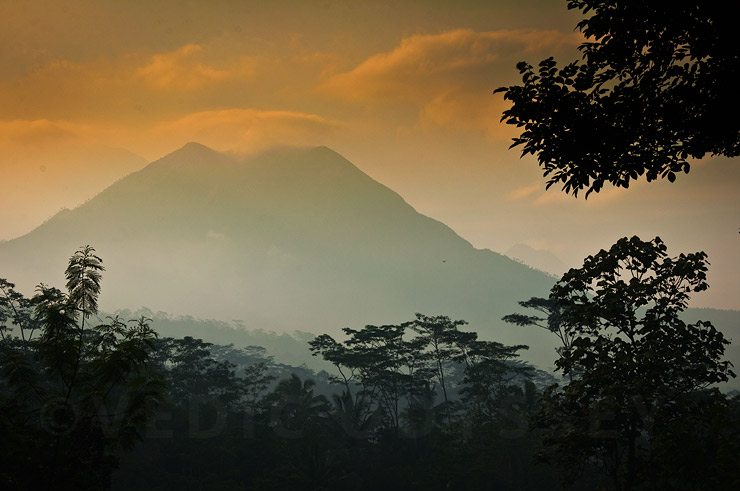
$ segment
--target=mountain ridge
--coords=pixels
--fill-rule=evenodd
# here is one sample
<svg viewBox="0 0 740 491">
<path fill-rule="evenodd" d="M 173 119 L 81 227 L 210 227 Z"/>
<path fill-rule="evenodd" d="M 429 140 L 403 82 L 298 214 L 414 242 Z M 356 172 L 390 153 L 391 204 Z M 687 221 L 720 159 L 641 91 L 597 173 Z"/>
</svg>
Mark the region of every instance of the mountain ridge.
<svg viewBox="0 0 740 491">
<path fill-rule="evenodd" d="M 279 331 L 339 332 L 341 327 L 398 322 L 410 319 L 415 312 L 446 315 L 470 321 L 473 328 L 504 343 L 531 345 L 529 358 L 540 364 L 552 363 L 553 341 L 548 333 L 503 325 L 500 317 L 518 310 L 517 302 L 535 296 L 546 296 L 554 278 L 492 251 L 476 248 L 445 224 L 419 213 L 398 194 L 372 179 L 344 157 L 326 147 L 276 149 L 244 160 L 192 142 L 113 184 L 78 208 L 60 213 L 30 233 L 0 245 L 0 272 L 27 292 L 40 281 L 62 285 L 67 258 L 82 244 L 93 244 L 107 265 L 100 305 L 107 310 L 148 307 L 155 311 L 226 320 L 241 319 L 247 327 Z"/>
</svg>

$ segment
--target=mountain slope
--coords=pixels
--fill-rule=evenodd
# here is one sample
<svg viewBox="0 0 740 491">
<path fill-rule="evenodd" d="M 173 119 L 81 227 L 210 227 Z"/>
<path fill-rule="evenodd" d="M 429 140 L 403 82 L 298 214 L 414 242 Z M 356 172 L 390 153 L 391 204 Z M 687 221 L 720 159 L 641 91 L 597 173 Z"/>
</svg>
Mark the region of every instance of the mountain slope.
<svg viewBox="0 0 740 491">
<path fill-rule="evenodd" d="M 516 244 L 504 252 L 506 256 L 521 262 L 541 271 L 560 277 L 568 269 L 560 259 L 552 253 L 546 250 L 542 250 L 533 248 L 524 244 Z"/>
<path fill-rule="evenodd" d="M 242 319 L 247 327 L 281 331 L 338 332 L 341 327 L 409 320 L 415 312 L 447 315 L 468 320 L 475 329 L 503 342 L 530 344 L 529 358 L 543 365 L 551 365 L 553 341 L 544 331 L 503 326 L 500 317 L 517 310 L 517 300 L 546 295 L 554 279 L 497 253 L 476 249 L 444 224 L 416 212 L 399 195 L 375 181 L 329 148 L 280 149 L 243 161 L 192 143 L 119 181 L 77 209 L 62 212 L 24 237 L 0 244 L 0 272 L 28 292 L 39 281 L 62 285 L 66 260 L 79 245 L 93 244 L 107 265 L 100 305 L 106 309 L 147 307 L 168 312 L 227 320 Z"/>
</svg>

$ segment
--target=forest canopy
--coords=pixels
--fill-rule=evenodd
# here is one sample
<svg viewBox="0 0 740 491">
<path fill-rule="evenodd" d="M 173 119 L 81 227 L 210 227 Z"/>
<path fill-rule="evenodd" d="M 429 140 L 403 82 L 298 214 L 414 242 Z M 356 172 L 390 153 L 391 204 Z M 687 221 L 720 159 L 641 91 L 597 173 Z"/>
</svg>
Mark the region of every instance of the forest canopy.
<svg viewBox="0 0 740 491">
<path fill-rule="evenodd" d="M 555 363 L 559 373 L 548 373 L 520 360 L 526 346 L 480 340 L 463 320 L 420 314 L 400 324 L 345 329 L 343 340 L 322 333 L 308 342 L 313 353 L 335 367 L 332 374 L 278 363 L 260 346 L 215 345 L 193 337 L 160 338 L 145 318 L 130 321 L 117 317 L 99 318 L 97 308 L 104 266 L 92 247 L 81 248 L 69 259 L 66 292 L 41 284 L 32 298 L 25 298 L 8 280 L 0 280 L 0 428 L 3 433 L 0 484 L 11 489 L 40 489 L 51 476 L 61 489 L 164 489 L 198 487 L 213 489 L 463 489 L 550 489 L 556 480 L 573 489 L 613 488 L 618 489 L 692 489 L 697 482 L 725 489 L 739 478 L 735 457 L 740 450 L 740 399 L 721 393 L 715 384 L 735 375 L 723 355 L 727 340 L 708 322 L 685 323 L 680 317 L 691 293 L 706 289 L 706 256 L 701 252 L 670 257 L 660 238 L 645 242 L 634 236 L 585 259 L 583 267 L 569 271 L 553 288 L 550 297 L 520 302 L 538 315 L 512 314 L 504 319 L 520 326 L 536 325 L 557 335 L 561 342 Z"/>
</svg>

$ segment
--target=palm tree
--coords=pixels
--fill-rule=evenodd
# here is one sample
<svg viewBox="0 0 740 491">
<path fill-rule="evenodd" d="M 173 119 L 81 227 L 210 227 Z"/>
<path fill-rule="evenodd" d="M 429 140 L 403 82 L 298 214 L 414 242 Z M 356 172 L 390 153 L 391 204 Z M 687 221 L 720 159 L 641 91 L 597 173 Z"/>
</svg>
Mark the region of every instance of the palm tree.
<svg viewBox="0 0 740 491">
<path fill-rule="evenodd" d="M 121 448 L 130 448 L 140 437 L 140 431 L 163 398 L 163 386 L 159 375 L 148 368 L 157 334 L 148 326 L 148 319 L 125 322 L 117 317 L 96 325 L 98 299 L 103 268 L 102 261 L 91 246 L 84 246 L 71 257 L 66 272 L 66 292 L 41 284 L 32 299 L 26 299 L 13 289 L 13 284 L 0 278 L 0 428 L 7 443 L 0 444 L 0 453 L 11 456 L 0 464 L 0 487 L 17 489 L 47 487 L 52 480 L 59 488 L 98 488 L 106 486 L 116 462 L 116 455 Z"/>
<path fill-rule="evenodd" d="M 327 416 L 329 409 L 329 403 L 326 397 L 322 395 L 316 395 L 314 391 L 315 382 L 309 379 L 302 381 L 297 375 L 293 374 L 289 378 L 281 380 L 277 385 L 270 397 L 272 404 L 272 413 L 271 422 L 278 433 L 288 437 L 298 437 L 307 427 L 319 422 Z"/>
<path fill-rule="evenodd" d="M 343 433 L 352 438 L 365 440 L 369 437 L 371 432 L 382 423 L 382 411 L 378 409 L 374 411 L 367 400 L 363 397 L 354 397 L 350 391 L 344 390 L 341 395 L 337 394 L 332 395 L 333 409 L 332 413 L 333 419 Z"/>
</svg>

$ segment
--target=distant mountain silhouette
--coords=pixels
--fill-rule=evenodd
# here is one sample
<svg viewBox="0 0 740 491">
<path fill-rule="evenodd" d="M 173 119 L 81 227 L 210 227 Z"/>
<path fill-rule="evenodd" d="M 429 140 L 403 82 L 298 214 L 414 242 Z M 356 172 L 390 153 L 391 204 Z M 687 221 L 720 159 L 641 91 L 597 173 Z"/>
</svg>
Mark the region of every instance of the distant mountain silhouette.
<svg viewBox="0 0 740 491">
<path fill-rule="evenodd" d="M 7 240 L 21 236 L 63 208 L 76 206 L 93 197 L 101 190 L 123 177 L 146 166 L 147 160 L 126 150 L 93 144 L 85 145 L 53 140 L 31 145 L 20 153 L 4 147 L 0 136 L 0 168 L 2 172 L 0 183 L 0 240 Z"/>
<path fill-rule="evenodd" d="M 516 244 L 503 253 L 507 256 L 513 259 L 518 260 L 538 270 L 555 275 L 559 277 L 568 269 L 559 258 L 549 251 L 533 248 L 524 244 Z"/>
<path fill-rule="evenodd" d="M 529 358 L 547 367 L 554 358 L 552 338 L 542 331 L 505 326 L 500 317 L 518 310 L 517 300 L 546 295 L 554 279 L 495 252 L 476 249 L 447 226 L 417 212 L 397 194 L 366 175 L 348 161 L 327 147 L 278 149 L 245 161 L 220 153 L 194 142 L 120 180 L 80 207 L 61 212 L 29 234 L 0 245 L 0 273 L 28 292 L 40 281 L 63 286 L 63 272 L 68 258 L 79 245 L 92 244 L 107 265 L 100 305 L 105 309 L 149 307 L 153 310 L 228 320 L 241 319 L 246 327 L 281 331 L 338 332 L 341 327 L 409 320 L 415 312 L 443 314 L 468 320 L 477 331 L 504 342 L 531 344 Z"/>
</svg>

